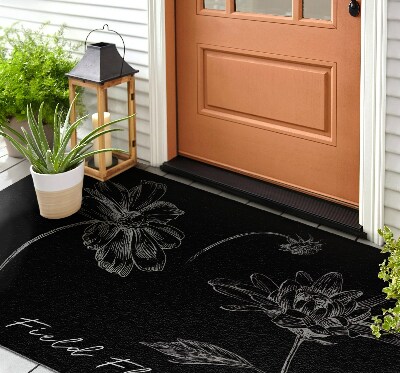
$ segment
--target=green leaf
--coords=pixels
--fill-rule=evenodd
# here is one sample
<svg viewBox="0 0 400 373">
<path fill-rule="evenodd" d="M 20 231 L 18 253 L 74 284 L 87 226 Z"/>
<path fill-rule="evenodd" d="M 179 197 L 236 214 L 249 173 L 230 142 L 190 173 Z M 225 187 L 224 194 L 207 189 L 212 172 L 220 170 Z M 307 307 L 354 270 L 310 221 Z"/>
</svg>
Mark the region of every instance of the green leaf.
<svg viewBox="0 0 400 373">
<path fill-rule="evenodd" d="M 50 150 L 49 149 L 46 153 L 46 167 L 48 171 L 48 173 L 55 173 L 54 164 L 53 166 L 52 159 L 52 154 Z"/>
<path fill-rule="evenodd" d="M 124 152 L 123 150 L 116 148 L 105 148 L 107 149 L 96 150 L 86 153 L 76 158 L 73 160 L 79 163 L 83 160 L 89 157 L 103 152 L 107 152 L 111 151 L 112 152 Z"/>
<path fill-rule="evenodd" d="M 39 108 L 38 118 L 37 122 L 38 136 L 38 140 L 41 144 L 42 148 L 41 148 L 43 152 L 47 152 L 50 148 L 46 137 L 45 134 L 43 126 L 43 115 L 42 117 L 43 107 L 44 103 L 42 102 Z M 33 117 L 33 113 L 31 105 L 30 107 L 26 110 L 31 112 L 31 117 Z"/>
<path fill-rule="evenodd" d="M 44 163 L 45 159 L 44 155 L 41 151 L 34 138 L 23 128 L 21 128 L 22 131 L 27 143 L 27 147 L 31 150 L 31 152 L 35 154 L 37 159 L 42 160 Z"/>
<path fill-rule="evenodd" d="M 36 144 L 35 149 L 37 149 L 36 152 L 41 154 L 43 159 L 44 159 L 44 155 L 46 151 L 46 149 L 43 144 L 41 139 L 39 127 L 33 115 L 33 113 L 31 107 L 27 107 L 27 111 L 28 123 L 31 134 L 32 134 L 31 139 Z"/>
<path fill-rule="evenodd" d="M 59 104 L 57 104 L 54 112 L 53 123 L 53 153 L 57 153 L 60 146 L 60 123 L 58 109 L 59 111 Z"/>
<path fill-rule="evenodd" d="M 384 225 L 384 228 L 377 231 L 383 237 L 385 244 L 381 251 L 385 255 L 389 254 L 388 258 L 386 259 L 380 264 L 379 269 L 378 277 L 386 282 L 387 286 L 383 287 L 382 292 L 387 294 L 387 299 L 392 299 L 396 300 L 396 306 L 388 309 L 382 309 L 382 316 L 376 316 L 372 318 L 373 324 L 371 327 L 373 333 L 376 337 L 380 337 L 382 331 L 393 333 L 400 333 L 400 238 L 394 240 L 394 235 L 388 227 Z"/>
<path fill-rule="evenodd" d="M 108 129 L 110 130 L 106 130 L 99 132 L 90 134 L 85 137 L 85 139 L 83 139 L 79 142 L 83 144 L 87 144 L 92 143 L 92 141 L 107 133 L 113 132 L 122 131 L 121 129 Z"/>
</svg>

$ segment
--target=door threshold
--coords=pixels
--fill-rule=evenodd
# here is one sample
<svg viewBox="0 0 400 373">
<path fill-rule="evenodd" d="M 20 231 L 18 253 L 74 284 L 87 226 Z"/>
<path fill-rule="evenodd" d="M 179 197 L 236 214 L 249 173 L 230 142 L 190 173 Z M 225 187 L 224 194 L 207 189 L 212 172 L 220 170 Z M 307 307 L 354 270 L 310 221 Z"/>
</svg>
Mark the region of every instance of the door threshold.
<svg viewBox="0 0 400 373">
<path fill-rule="evenodd" d="M 359 223 L 359 213 L 357 209 L 352 208 L 338 204 L 273 184 L 252 178 L 187 158 L 178 156 L 164 163 L 160 168 L 166 172 L 186 177 L 223 190 L 241 197 L 307 220 L 315 223 L 334 228 L 358 237 L 367 238 L 362 227 Z"/>
</svg>

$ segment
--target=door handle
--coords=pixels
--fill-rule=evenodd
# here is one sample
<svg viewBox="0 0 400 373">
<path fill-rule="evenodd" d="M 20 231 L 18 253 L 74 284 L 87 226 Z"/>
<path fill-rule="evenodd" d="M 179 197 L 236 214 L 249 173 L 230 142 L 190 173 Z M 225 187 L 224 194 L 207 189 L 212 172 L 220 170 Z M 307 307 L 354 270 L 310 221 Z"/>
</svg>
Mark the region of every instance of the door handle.
<svg viewBox="0 0 400 373">
<path fill-rule="evenodd" d="M 356 0 L 351 0 L 350 4 L 349 5 L 349 12 L 351 16 L 356 17 L 360 14 L 360 5 L 358 1 Z"/>
</svg>

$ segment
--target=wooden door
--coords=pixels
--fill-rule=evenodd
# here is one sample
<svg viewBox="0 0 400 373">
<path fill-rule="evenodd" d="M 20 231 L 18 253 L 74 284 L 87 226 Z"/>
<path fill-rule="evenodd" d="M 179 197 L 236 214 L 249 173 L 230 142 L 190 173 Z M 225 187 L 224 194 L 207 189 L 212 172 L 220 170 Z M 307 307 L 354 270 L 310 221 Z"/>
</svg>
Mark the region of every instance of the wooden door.
<svg viewBox="0 0 400 373">
<path fill-rule="evenodd" d="M 349 0 L 176 0 L 177 83 L 178 95 L 178 151 L 181 155 L 355 207 L 358 203 L 359 183 L 359 127 L 360 17 L 352 17 L 348 10 Z"/>
</svg>

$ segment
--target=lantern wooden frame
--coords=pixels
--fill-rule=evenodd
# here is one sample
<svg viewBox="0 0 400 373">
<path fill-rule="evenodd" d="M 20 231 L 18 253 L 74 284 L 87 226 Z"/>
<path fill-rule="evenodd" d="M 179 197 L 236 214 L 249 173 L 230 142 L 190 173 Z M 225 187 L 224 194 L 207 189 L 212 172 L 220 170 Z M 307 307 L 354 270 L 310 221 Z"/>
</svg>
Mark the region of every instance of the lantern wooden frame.
<svg viewBox="0 0 400 373">
<path fill-rule="evenodd" d="M 108 100 L 107 89 L 127 82 L 127 92 L 128 116 L 132 116 L 128 120 L 128 129 L 129 139 L 128 137 L 129 154 L 114 152 L 111 154 L 118 159 L 118 164 L 106 168 L 106 156 L 104 152 L 98 154 L 99 164 L 99 169 L 89 166 L 86 161 L 85 168 L 85 174 L 99 180 L 104 181 L 109 179 L 136 165 L 137 161 L 136 132 L 136 119 L 134 114 L 136 109 L 135 98 L 135 80 L 134 75 L 129 75 L 107 81 L 103 83 L 99 83 L 82 80 L 71 77 L 69 79 L 69 97 L 71 105 L 76 95 L 76 86 L 92 89 L 96 90 L 97 100 L 98 126 L 104 125 L 104 112 L 108 112 Z M 72 123 L 77 119 L 75 103 L 71 107 L 70 122 Z M 105 135 L 98 137 L 99 150 L 105 148 Z M 71 138 L 71 146 L 77 145 L 77 133 L 75 130 Z"/>
</svg>

